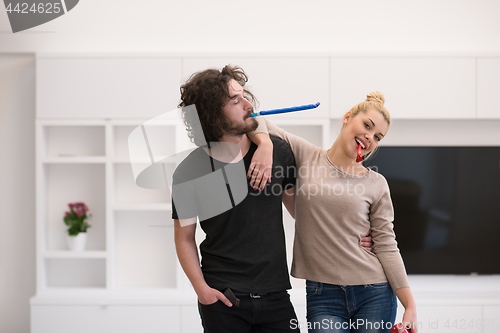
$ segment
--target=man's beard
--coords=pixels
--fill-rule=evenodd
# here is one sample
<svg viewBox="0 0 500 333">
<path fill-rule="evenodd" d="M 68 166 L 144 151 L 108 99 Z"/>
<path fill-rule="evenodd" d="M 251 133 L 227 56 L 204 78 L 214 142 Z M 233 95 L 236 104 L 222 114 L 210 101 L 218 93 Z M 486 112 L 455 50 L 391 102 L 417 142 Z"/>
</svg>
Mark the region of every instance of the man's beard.
<svg viewBox="0 0 500 333">
<path fill-rule="evenodd" d="M 223 127 L 224 133 L 231 135 L 236 136 L 244 135 L 250 132 L 255 130 L 258 126 L 258 123 L 256 119 L 252 118 L 250 124 L 246 123 L 246 118 L 244 124 L 240 124 L 235 126 L 229 121 L 225 122 Z"/>
</svg>

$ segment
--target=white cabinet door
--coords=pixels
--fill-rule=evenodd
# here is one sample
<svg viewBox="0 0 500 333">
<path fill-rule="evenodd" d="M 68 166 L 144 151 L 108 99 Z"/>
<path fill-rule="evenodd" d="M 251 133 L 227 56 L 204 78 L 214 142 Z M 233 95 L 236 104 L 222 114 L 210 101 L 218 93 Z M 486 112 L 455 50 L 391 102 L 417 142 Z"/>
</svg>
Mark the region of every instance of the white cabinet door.
<svg viewBox="0 0 500 333">
<path fill-rule="evenodd" d="M 67 333 L 65 332 L 80 333 L 94 332 L 96 333 L 103 332 L 103 329 L 106 325 L 106 321 L 103 315 L 104 312 L 100 306 L 66 306 L 58 305 L 54 306 L 31 306 L 31 333 Z"/>
<path fill-rule="evenodd" d="M 314 118 L 328 117 L 329 111 L 328 82 L 328 57 L 322 57 L 242 57 L 210 58 L 188 58 L 183 61 L 183 80 L 188 79 L 193 73 L 210 68 L 222 69 L 226 64 L 237 65 L 243 68 L 249 79 L 248 88 L 257 98 L 260 104 L 259 111 L 279 108 L 283 108 L 308 104 L 322 103 L 317 109 L 295 112 L 291 114 L 284 114 L 268 116 L 271 121 L 277 118 L 283 119 Z"/>
<path fill-rule="evenodd" d="M 155 333 L 180 332 L 180 308 L 177 306 L 126 306 L 128 305 L 118 306 L 114 305 L 108 307 L 103 310 L 105 312 L 107 332 L 133 333 L 142 332 Z"/>
<path fill-rule="evenodd" d="M 202 333 L 203 329 L 200 316 L 197 305 L 186 305 L 181 307 L 181 333 Z"/>
<path fill-rule="evenodd" d="M 44 306 L 31 306 L 31 333 L 108 333 L 112 332 L 129 333 L 145 332 L 152 333 L 163 333 L 167 332 L 180 333 L 180 310 L 178 306 L 135 306 L 117 305 L 109 306 L 87 305 L 44 305 Z"/>
<path fill-rule="evenodd" d="M 387 58 L 331 58 L 331 118 L 340 118 L 356 104 L 362 102 L 366 99 L 366 95 L 373 91 L 380 91 L 385 95 L 386 101 L 385 105 L 394 119 L 472 119 L 476 118 L 475 101 L 475 60 L 471 58 Z"/>
<path fill-rule="evenodd" d="M 181 60 L 176 58 L 99 58 L 95 57 L 69 58 L 58 57 L 51 58 L 39 57 L 37 61 L 37 97 L 37 118 L 149 118 L 176 109 L 180 96 L 179 91 L 181 72 Z"/>
<path fill-rule="evenodd" d="M 479 58 L 477 61 L 477 79 L 478 83 L 477 92 L 478 102 L 477 100 L 478 108 L 478 118 L 485 119 L 500 119 L 500 104 L 499 100 L 500 92 L 500 58 Z"/>
</svg>

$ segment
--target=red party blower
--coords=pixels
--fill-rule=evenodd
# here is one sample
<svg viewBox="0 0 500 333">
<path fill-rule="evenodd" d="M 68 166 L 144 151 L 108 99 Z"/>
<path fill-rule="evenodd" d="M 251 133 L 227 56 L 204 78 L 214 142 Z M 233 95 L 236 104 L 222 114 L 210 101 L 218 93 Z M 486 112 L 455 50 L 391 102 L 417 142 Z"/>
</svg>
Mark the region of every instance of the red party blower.
<svg viewBox="0 0 500 333">
<path fill-rule="evenodd" d="M 391 328 L 390 333 L 399 333 L 399 329 L 403 328 L 403 324 L 401 323 L 397 323 L 399 324 L 396 324 Z M 402 332 L 403 333 L 411 333 L 411 330 L 409 329 L 404 328 Z"/>
<path fill-rule="evenodd" d="M 357 155 L 356 162 L 358 163 L 364 160 L 364 158 L 361 153 L 362 147 L 359 143 L 358 146 Z"/>
</svg>

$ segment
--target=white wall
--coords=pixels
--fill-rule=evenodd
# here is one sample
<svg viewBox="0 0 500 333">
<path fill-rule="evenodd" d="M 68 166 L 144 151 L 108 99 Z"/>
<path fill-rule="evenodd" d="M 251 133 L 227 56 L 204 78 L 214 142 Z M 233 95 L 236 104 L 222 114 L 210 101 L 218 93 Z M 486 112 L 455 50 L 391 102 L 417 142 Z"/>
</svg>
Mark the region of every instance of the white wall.
<svg viewBox="0 0 500 333">
<path fill-rule="evenodd" d="M 500 21 L 498 17 L 500 2 L 496 0 L 424 0 L 416 1 L 382 0 L 373 1 L 367 0 L 346 1 L 342 0 L 266 0 L 240 1 L 214 0 L 210 1 L 196 0 L 175 1 L 159 0 L 128 1 L 120 0 L 84 0 L 68 13 L 57 19 L 24 32 L 12 34 L 5 10 L 0 10 L 0 35 L 0 52 L 195 52 L 199 51 L 232 52 L 287 52 L 291 51 L 310 52 L 482 52 L 500 52 Z"/>
<path fill-rule="evenodd" d="M 35 128 L 34 124 L 35 110 L 35 58 L 31 55 L 0 55 L 0 159 L 1 163 L 0 182 L 0 333 L 7 333 L 29 332 L 29 298 L 35 294 L 35 156 Z"/>
</svg>

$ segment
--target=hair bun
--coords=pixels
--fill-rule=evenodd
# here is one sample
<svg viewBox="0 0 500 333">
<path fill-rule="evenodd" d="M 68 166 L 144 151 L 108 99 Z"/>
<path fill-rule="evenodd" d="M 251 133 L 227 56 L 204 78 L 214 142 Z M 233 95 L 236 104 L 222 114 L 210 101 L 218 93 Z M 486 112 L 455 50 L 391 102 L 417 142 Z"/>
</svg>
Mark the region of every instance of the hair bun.
<svg viewBox="0 0 500 333">
<path fill-rule="evenodd" d="M 370 101 L 379 103 L 382 105 L 384 105 L 385 101 L 384 95 L 380 92 L 376 91 L 375 92 L 371 92 L 367 97 L 366 101 Z"/>
</svg>

